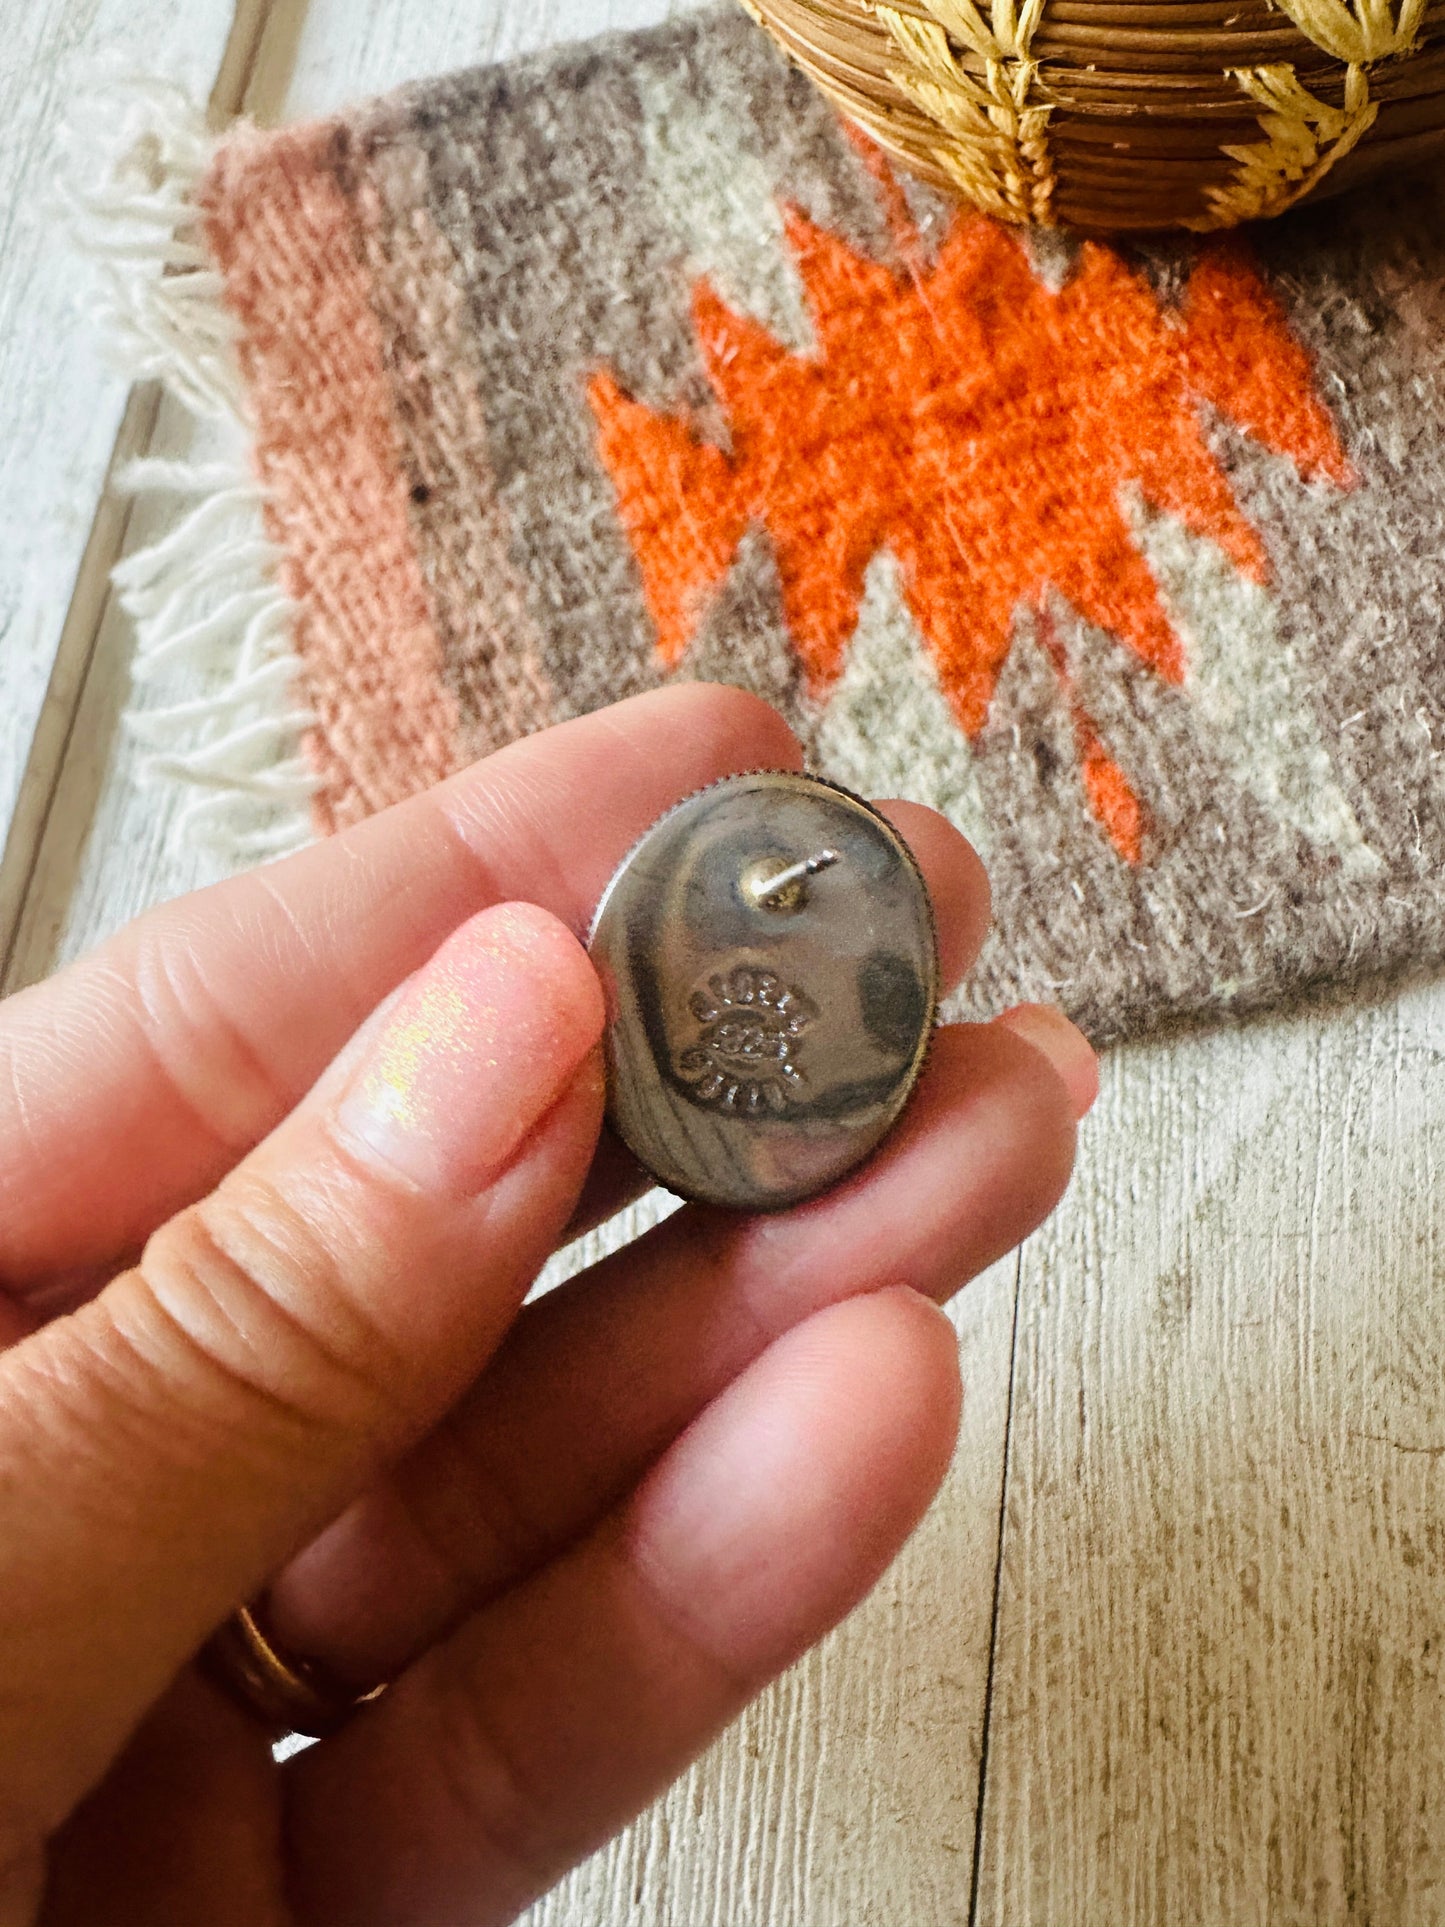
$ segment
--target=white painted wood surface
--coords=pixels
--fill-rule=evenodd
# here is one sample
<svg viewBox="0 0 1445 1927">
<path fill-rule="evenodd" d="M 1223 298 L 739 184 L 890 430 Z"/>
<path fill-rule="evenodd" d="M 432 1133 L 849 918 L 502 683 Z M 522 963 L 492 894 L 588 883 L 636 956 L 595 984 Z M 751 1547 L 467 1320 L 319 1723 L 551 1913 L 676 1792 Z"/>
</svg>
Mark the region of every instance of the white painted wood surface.
<svg viewBox="0 0 1445 1927">
<path fill-rule="evenodd" d="M 957 1309 L 968 1398 L 955 1473 L 916 1542 L 873 1600 L 724 1739 L 673 1793 L 533 1910 L 532 1927 L 1119 1927 L 1132 1923 L 1364 1922 L 1399 1927 L 1445 1919 L 1445 1776 L 1439 1366 L 1445 1206 L 1432 1192 L 1445 1152 L 1445 990 L 1422 988 L 1364 1010 L 1325 1012 L 1115 1054 L 1072 1195 L 1050 1228 L 965 1293 Z M 205 91 L 226 24 L 201 0 L 21 0 L 25 28 L 1 62 L 0 215 L 22 239 L 0 250 L 0 451 L 30 449 L 31 470 L 0 453 L 0 803 L 8 813 L 25 765 L 57 771 L 7 981 L 34 979 L 147 905 L 218 873 L 213 860 L 171 846 L 172 798 L 137 787 L 135 749 L 117 727 L 128 694 L 126 626 L 98 594 L 71 594 L 123 400 L 94 343 L 35 349 L 27 260 L 61 312 L 73 269 L 41 256 L 11 183 L 43 177 L 74 47 L 160 48 Z M 265 121 L 323 111 L 406 78 L 661 16 L 666 0 L 256 0 L 220 91 Z M 45 754 L 28 750 L 68 604 L 72 647 L 52 690 Z M 165 408 L 155 446 L 184 451 L 189 426 Z"/>
<path fill-rule="evenodd" d="M 1113 1056 L 1073 1197 L 1024 1252 L 977 1917 L 981 1923 L 1371 1923 L 1373 1927 L 1422 1927 L 1445 1918 L 1445 1415 L 1440 1366 L 1445 1310 L 1445 996 L 1433 985 L 1373 1008 L 1265 1024 Z"/>
</svg>

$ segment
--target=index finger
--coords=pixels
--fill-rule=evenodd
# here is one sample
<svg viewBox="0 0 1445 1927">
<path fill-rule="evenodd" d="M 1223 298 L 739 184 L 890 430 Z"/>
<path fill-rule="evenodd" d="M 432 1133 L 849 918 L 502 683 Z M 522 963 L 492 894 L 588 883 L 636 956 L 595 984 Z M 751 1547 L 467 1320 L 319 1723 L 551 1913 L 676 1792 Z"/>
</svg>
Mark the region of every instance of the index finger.
<svg viewBox="0 0 1445 1927">
<path fill-rule="evenodd" d="M 538 903 L 580 932 L 619 857 L 661 811 L 688 791 L 747 767 L 799 767 L 802 753 L 786 722 L 758 697 L 719 685 L 693 684 L 658 690 L 524 739 L 436 787 L 326 842 L 146 914 L 84 960 L 0 1006 L 0 1282 L 21 1296 L 67 1272 L 103 1265 L 139 1246 L 154 1226 L 203 1193 L 292 1109 L 362 1020 L 473 912 L 512 897 Z"/>
</svg>

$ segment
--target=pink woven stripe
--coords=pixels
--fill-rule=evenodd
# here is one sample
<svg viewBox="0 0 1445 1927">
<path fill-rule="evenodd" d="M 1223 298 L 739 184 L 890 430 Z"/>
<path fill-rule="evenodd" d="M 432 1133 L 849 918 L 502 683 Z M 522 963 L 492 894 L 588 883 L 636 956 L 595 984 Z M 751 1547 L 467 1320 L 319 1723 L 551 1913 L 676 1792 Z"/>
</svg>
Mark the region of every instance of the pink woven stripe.
<svg viewBox="0 0 1445 1927">
<path fill-rule="evenodd" d="M 340 171 L 356 219 L 358 240 L 386 350 L 386 367 L 410 498 L 409 517 L 443 657 L 443 672 L 457 703 L 465 752 L 478 758 L 554 720 L 554 699 L 543 665 L 543 640 L 528 609 L 528 585 L 513 558 L 509 523 L 492 466 L 482 394 L 485 379 L 455 254 L 428 210 L 426 157 L 416 144 L 391 130 L 384 141 L 353 140 L 351 168 Z"/>
<path fill-rule="evenodd" d="M 240 353 L 255 420 L 255 458 L 268 503 L 269 532 L 284 553 L 282 586 L 298 605 L 295 640 L 306 682 L 304 697 L 319 719 L 308 745 L 322 782 L 315 806 L 319 831 L 340 827 L 444 777 L 460 762 L 458 709 L 441 676 L 441 655 L 412 538 L 381 341 L 347 203 L 327 163 L 334 128 L 324 124 L 261 137 L 243 133 L 222 146 L 201 197 L 208 240 L 224 276 L 227 304 L 241 325 Z"/>
</svg>

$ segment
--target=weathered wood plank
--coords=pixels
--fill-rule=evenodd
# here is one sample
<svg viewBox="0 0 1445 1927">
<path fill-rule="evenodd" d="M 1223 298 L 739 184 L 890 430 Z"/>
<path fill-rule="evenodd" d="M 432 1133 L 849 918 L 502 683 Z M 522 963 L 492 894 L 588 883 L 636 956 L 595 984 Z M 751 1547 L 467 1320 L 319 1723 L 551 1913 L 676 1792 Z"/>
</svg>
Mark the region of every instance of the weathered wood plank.
<svg viewBox="0 0 1445 1927">
<path fill-rule="evenodd" d="M 1445 1918 L 1445 1511 L 1445 1409 L 1439 1373 L 1445 1286 L 1445 986 L 1369 1009 L 1276 1022 L 1112 1057 L 1074 1194 L 1025 1254 L 977 1920 L 1005 1927 L 1115 1927 L 1122 1922 L 1418 1923 Z"/>
<path fill-rule="evenodd" d="M 128 407 L 128 383 L 86 317 L 93 270 L 62 242 L 56 194 L 69 103 L 99 59 L 144 70 L 157 63 L 205 98 L 229 43 L 241 60 L 255 15 L 251 0 L 241 7 L 234 36 L 232 0 L 59 0 L 7 12 L 5 58 L 0 63 L 0 823 L 10 832 L 0 873 L 0 954 L 7 947 L 30 873 L 103 601 L 105 580 L 125 526 L 124 508 L 99 500 L 118 437 L 128 454 L 145 440 L 154 411 L 154 396 Z"/>
</svg>

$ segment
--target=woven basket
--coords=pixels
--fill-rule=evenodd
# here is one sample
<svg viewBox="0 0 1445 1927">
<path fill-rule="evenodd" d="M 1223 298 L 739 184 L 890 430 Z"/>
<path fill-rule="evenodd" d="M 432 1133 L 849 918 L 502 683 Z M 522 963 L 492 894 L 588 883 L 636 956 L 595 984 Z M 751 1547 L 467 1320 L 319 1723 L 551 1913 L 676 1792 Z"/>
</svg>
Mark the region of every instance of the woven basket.
<svg viewBox="0 0 1445 1927">
<path fill-rule="evenodd" d="M 1211 230 L 1279 213 L 1303 200 L 1445 151 L 1445 0 L 1247 0 L 1022 0 L 995 0 L 990 13 L 960 0 L 743 0 L 749 11 L 851 119 L 914 173 L 1007 220 L 1102 232 L 1180 227 Z"/>
</svg>

